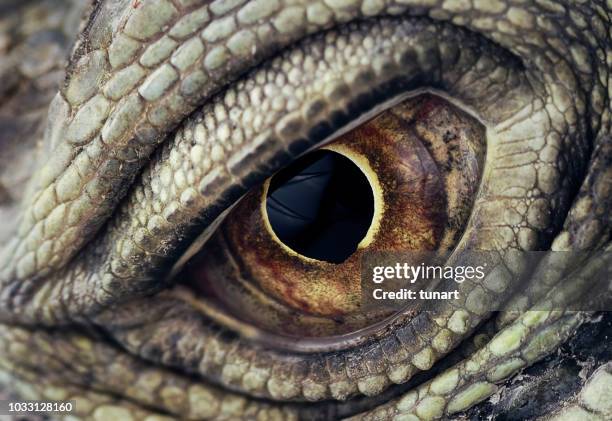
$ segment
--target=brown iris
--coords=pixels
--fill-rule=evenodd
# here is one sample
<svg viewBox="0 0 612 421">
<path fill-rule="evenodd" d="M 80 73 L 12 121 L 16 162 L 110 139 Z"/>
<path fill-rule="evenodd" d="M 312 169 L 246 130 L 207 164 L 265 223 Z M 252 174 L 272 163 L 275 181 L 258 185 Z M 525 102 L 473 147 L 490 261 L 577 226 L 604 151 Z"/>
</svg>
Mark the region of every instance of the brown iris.
<svg viewBox="0 0 612 421">
<path fill-rule="evenodd" d="M 459 240 L 468 217 L 479 181 L 484 157 L 485 131 L 482 125 L 444 100 L 430 95 L 422 95 L 405 101 L 383 112 L 373 119 L 342 135 L 328 145 L 298 160 L 246 195 L 187 267 L 188 282 L 206 295 L 206 300 L 215 300 L 237 317 L 276 332 L 304 335 L 325 335 L 347 332 L 378 320 L 386 314 L 360 314 L 360 263 L 364 252 L 371 251 L 450 251 Z"/>
</svg>

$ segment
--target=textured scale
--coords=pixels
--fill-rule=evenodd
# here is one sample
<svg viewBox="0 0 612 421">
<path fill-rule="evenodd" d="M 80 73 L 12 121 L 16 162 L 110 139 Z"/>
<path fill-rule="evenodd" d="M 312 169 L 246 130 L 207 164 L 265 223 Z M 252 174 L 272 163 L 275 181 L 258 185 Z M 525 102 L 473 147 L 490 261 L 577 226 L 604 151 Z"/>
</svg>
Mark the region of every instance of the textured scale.
<svg viewBox="0 0 612 421">
<path fill-rule="evenodd" d="M 215 418 L 294 419 L 318 416 L 408 420 L 445 418 L 469 408 L 493 394 L 506 379 L 554 351 L 589 318 L 589 313 L 568 311 L 501 313 L 489 340 L 429 380 L 395 396 L 380 397 L 393 385 L 408 382 L 415 374 L 432 369 L 484 321 L 482 298 L 506 303 L 505 279 L 527 273 L 511 250 L 536 250 L 546 244 L 556 251 L 609 249 L 610 230 L 611 4 L 601 1 L 584 2 L 496 0 L 248 0 L 112 0 L 89 6 L 70 1 L 49 0 L 33 6 L 43 11 L 14 18 L 0 16 L 0 138 L 13 158 L 37 148 L 36 160 L 0 158 L 0 216 L 16 222 L 0 229 L 0 384 L 17 377 L 19 393 L 28 398 L 77 399 L 82 419 L 163 419 L 155 411 L 179 418 Z M 485 175 L 460 250 L 479 247 L 499 250 L 503 264 L 499 278 L 461 285 L 467 299 L 461 309 L 443 305 L 439 312 L 399 318 L 391 331 L 359 346 L 321 354 L 292 352 L 249 341 L 204 318 L 182 297 L 160 290 L 170 282 L 162 282 L 178 252 L 188 248 L 192 232 L 209 226 L 242 194 L 307 149 L 323 141 L 317 127 L 335 131 L 334 115 L 350 115 L 361 94 L 373 98 L 399 79 L 403 90 L 431 86 L 459 102 L 487 127 L 488 144 Z M 598 396 L 609 392 L 612 380 L 609 363 L 596 370 L 575 397 L 547 418 L 612 417 L 612 408 Z M 526 294 L 508 302 L 508 308 L 527 310 L 537 303 L 564 299 L 587 287 L 590 272 L 604 263 L 594 258 L 583 265 L 571 285 L 558 278 L 528 285 Z M 64 83 L 60 83 L 64 57 L 82 11 L 90 15 L 69 59 Z M 78 326 L 101 328 L 110 341 L 89 334 Z M 54 18 L 53 9 L 70 11 L 70 17 Z M 22 106 L 10 93 L 27 91 Z M 44 381 L 40 381 L 35 366 L 44 366 Z M 47 54 L 34 58 L 34 52 L 43 45 Z M 34 37 L 38 29 L 54 34 Z M 14 127 L 5 122 L 17 115 Z M 565 268 L 579 263 L 566 260 Z M 12 138 L 28 139 L 19 145 Z"/>
</svg>

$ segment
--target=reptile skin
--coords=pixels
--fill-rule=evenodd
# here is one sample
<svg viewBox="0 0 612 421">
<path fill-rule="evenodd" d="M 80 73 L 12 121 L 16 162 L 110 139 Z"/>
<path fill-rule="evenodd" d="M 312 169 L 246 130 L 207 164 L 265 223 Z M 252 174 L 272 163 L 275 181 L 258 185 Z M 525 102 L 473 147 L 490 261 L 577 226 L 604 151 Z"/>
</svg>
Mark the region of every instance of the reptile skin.
<svg viewBox="0 0 612 421">
<path fill-rule="evenodd" d="M 0 384 L 17 396 L 31 399 L 76 400 L 76 418 L 99 419 L 374 419 L 421 420 L 453 418 L 500 391 L 518 373 L 551 354 L 595 319 L 591 312 L 570 310 L 570 301 L 590 287 L 591 273 L 609 264 L 612 191 L 612 107 L 612 5 L 611 1 L 505 0 L 101 0 L 92 4 L 76 0 L 7 1 L 0 4 L 0 307 Z M 365 339 L 307 351 L 267 344 L 259 330 L 242 336 L 216 318 L 207 316 L 168 276 L 172 267 L 199 234 L 215 224 L 243 194 L 377 105 L 398 95 L 425 90 L 442 96 L 477 119 L 486 129 L 486 158 L 481 185 L 457 250 L 496 250 L 504 265 L 492 283 L 460 285 L 466 299 L 462 309 L 443 305 L 435 312 L 396 316 L 390 326 Z M 600 367 L 553 411 L 537 415 L 547 419 L 612 419 L 612 367 L 600 360 Z M 532 272 L 513 252 L 533 250 L 582 253 Z M 512 297 L 503 286 L 510 277 L 527 277 L 525 293 Z M 484 310 L 484 301 L 513 309 L 494 316 Z M 554 311 L 529 311 L 533 306 L 554 302 Z"/>
</svg>

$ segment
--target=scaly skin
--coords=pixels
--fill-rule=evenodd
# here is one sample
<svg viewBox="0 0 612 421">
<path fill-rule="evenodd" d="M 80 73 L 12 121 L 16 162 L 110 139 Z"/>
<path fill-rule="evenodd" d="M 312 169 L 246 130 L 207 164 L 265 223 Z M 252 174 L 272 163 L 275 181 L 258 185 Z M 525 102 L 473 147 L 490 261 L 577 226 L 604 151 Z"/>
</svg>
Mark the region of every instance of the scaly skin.
<svg viewBox="0 0 612 421">
<path fill-rule="evenodd" d="M 428 0 L 225 1 L 181 0 L 100 1 L 94 5 L 58 0 L 0 6 L 0 157 L 0 220 L 14 222 L 0 229 L 0 379 L 25 398 L 78 399 L 78 417 L 98 419 L 151 419 L 156 413 L 178 418 L 320 418 L 423 419 L 445 418 L 469 408 L 498 390 L 499 384 L 556 349 L 590 317 L 588 313 L 564 310 L 587 286 L 591 273 L 606 262 L 593 252 L 609 249 L 612 142 L 610 135 L 611 4 L 601 1 L 567 3 L 556 0 Z M 246 191 L 356 117 L 355 104 L 363 111 L 394 95 L 423 88 L 439 91 L 480 120 L 487 129 L 487 153 L 483 180 L 458 250 L 482 249 L 498 251 L 504 265 L 481 285 L 466 282 L 459 287 L 466 299 L 461 309 L 444 304 L 434 313 L 422 313 L 413 319 L 400 313 L 392 327 L 354 345 L 315 353 L 280 348 L 232 333 L 230 328 L 209 320 L 175 289 L 165 275 L 190 242 Z M 612 409 L 598 396 L 611 393 L 610 367 L 602 367 L 564 410 L 549 417 L 570 417 L 579 411 L 604 419 L 612 417 Z M 522 311 L 501 313 L 489 340 L 468 352 L 455 366 L 437 370 L 438 362 L 489 318 L 483 299 Z M 516 250 L 583 251 L 582 260 L 560 262 L 565 274 L 543 265 L 533 275 L 516 256 Z M 504 284 L 519 276 L 527 277 L 527 294 L 511 297 Z M 77 32 L 79 14 L 86 14 L 61 85 L 63 58 Z M 390 386 L 408 382 L 417 372 L 433 371 L 425 382 L 415 377 L 408 390 Z M 556 303 L 553 312 L 527 311 L 549 299 Z"/>
</svg>

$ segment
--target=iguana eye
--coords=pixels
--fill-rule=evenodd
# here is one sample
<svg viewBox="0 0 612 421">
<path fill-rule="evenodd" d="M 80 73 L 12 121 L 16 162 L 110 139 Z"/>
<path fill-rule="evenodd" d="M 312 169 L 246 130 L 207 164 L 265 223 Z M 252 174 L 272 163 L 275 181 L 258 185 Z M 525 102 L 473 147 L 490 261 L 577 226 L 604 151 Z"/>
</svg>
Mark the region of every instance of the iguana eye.
<svg viewBox="0 0 612 421">
<path fill-rule="evenodd" d="M 461 236 L 479 184 L 484 159 L 485 129 L 478 121 L 437 96 L 424 95 L 405 100 L 337 138 L 331 143 L 300 158 L 249 192 L 229 214 L 219 229 L 188 265 L 181 279 L 202 293 L 204 300 L 217 302 L 240 318 L 276 333 L 302 336 L 346 333 L 378 321 L 390 313 L 382 311 L 375 314 L 361 310 L 361 259 L 367 251 L 448 251 L 454 248 Z"/>
<path fill-rule="evenodd" d="M 609 162 L 607 119 L 605 7 L 584 2 L 574 7 L 552 1 L 521 2 L 387 1 L 101 0 L 92 5 L 91 17 L 73 53 L 66 81 L 49 110 L 49 124 L 16 234 L 0 258 L 0 303 L 2 368 L 31 381 L 54 397 L 61 393 L 46 380 L 103 395 L 127 408 L 135 406 L 184 419 L 277 418 L 348 417 L 378 405 L 362 418 L 447 418 L 494 393 L 499 382 L 550 351 L 583 320 L 583 314 L 529 314 L 512 323 L 486 345 L 479 334 L 488 335 L 490 308 L 513 299 L 509 283 L 516 278 L 527 284 L 525 308 L 548 291 L 529 282 L 537 277 L 520 257 L 524 251 L 600 246 L 608 241 L 606 173 Z M 463 302 L 441 302 L 432 312 L 415 309 L 365 311 L 359 303 L 359 259 L 369 251 L 420 250 L 448 251 L 461 264 L 471 250 L 492 250 L 501 263 L 489 278 L 460 284 Z M 447 371 L 455 356 L 440 361 L 474 332 L 482 349 Z M 115 418 L 124 412 L 96 410 L 94 418 Z M 308 179 L 317 188 L 305 189 L 299 181 Z M 25 330 L 12 323 L 31 324 Z"/>
</svg>

